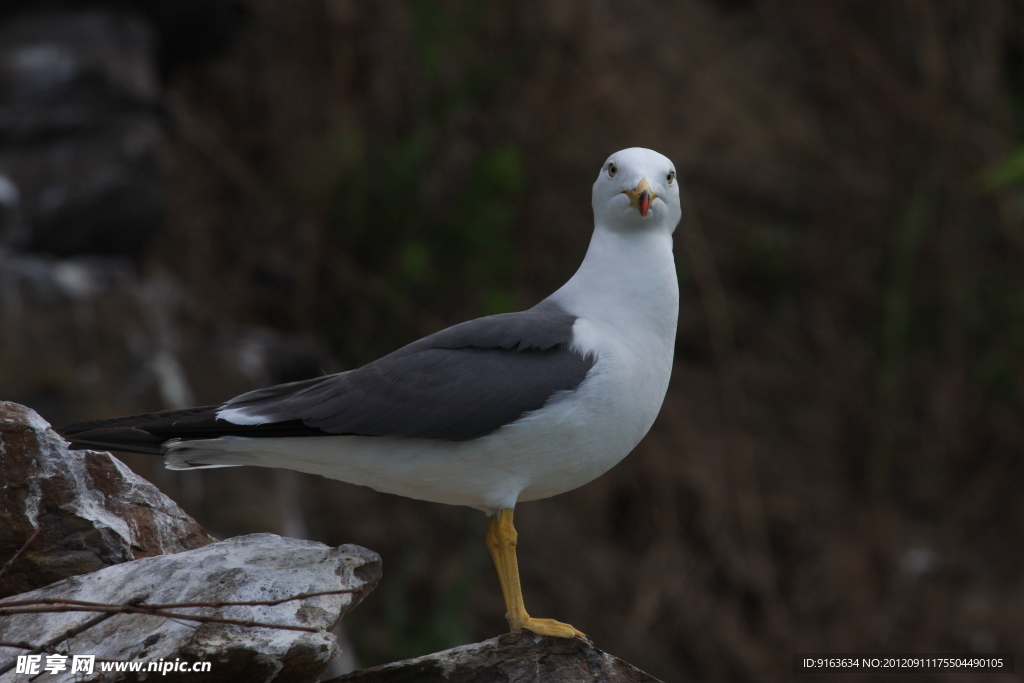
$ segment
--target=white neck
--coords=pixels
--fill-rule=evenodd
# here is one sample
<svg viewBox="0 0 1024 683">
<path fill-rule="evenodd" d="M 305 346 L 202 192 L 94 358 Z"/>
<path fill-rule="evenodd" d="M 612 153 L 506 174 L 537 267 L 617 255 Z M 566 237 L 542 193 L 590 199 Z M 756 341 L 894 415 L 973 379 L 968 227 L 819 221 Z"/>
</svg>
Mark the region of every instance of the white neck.
<svg viewBox="0 0 1024 683">
<path fill-rule="evenodd" d="M 627 232 L 607 228 L 599 223 L 596 227 L 584 260 L 572 278 L 550 297 L 568 312 L 601 325 L 609 325 L 626 334 L 653 335 L 664 343 L 674 344 L 678 314 L 679 293 L 672 249 L 671 229 L 655 225 L 641 232 Z"/>
</svg>

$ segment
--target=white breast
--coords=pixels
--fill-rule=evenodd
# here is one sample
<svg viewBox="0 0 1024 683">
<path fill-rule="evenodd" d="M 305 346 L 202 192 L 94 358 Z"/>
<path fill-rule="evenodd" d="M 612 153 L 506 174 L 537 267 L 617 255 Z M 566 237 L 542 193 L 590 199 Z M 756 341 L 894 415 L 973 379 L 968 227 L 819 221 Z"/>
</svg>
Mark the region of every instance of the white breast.
<svg viewBox="0 0 1024 683">
<path fill-rule="evenodd" d="M 579 316 L 573 328 L 574 350 L 584 354 L 593 354 L 598 360 L 587 379 L 564 404 L 548 406 L 553 410 L 521 420 L 522 427 L 542 431 L 548 428 L 547 421 L 557 424 L 549 428 L 564 437 L 560 448 L 549 448 L 545 457 L 534 458 L 536 473 L 518 499 L 535 500 L 567 491 L 589 482 L 622 460 L 647 433 L 661 408 L 671 374 L 678 310 L 678 289 L 669 233 L 625 234 L 597 229 L 581 269 L 553 297 L 566 311 Z"/>
</svg>

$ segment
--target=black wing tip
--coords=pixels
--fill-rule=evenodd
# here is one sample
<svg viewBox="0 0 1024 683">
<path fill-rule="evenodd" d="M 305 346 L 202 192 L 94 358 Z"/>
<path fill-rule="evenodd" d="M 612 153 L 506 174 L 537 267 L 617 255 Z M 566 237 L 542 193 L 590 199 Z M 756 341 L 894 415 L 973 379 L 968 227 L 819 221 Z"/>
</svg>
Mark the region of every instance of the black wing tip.
<svg viewBox="0 0 1024 683">
<path fill-rule="evenodd" d="M 71 424 L 55 430 L 62 435 L 72 435 L 96 429 L 118 427 L 131 427 L 143 424 L 170 424 L 185 419 L 191 419 L 211 417 L 223 407 L 220 405 L 210 405 L 184 409 L 174 409 L 114 418 L 107 418 Z"/>
<path fill-rule="evenodd" d="M 331 433 L 308 425 L 299 420 L 287 420 L 254 425 L 236 424 L 215 416 L 222 406 L 206 406 L 198 408 L 160 412 L 121 418 L 106 419 L 68 425 L 55 431 L 72 444 L 72 448 L 112 450 L 151 454 L 163 454 L 165 444 L 174 440 L 197 440 L 214 439 L 227 436 L 260 437 L 325 436 Z"/>
<path fill-rule="evenodd" d="M 54 427 L 54 431 L 62 437 L 69 440 L 71 436 L 90 430 L 89 425 L 92 423 L 75 423 L 70 425 L 66 425 L 61 427 Z"/>
<path fill-rule="evenodd" d="M 129 427 L 103 428 L 79 431 L 72 435 L 60 434 L 71 443 L 71 450 L 85 450 L 96 449 L 159 455 L 163 453 L 163 446 L 165 439 L 142 430 Z"/>
</svg>

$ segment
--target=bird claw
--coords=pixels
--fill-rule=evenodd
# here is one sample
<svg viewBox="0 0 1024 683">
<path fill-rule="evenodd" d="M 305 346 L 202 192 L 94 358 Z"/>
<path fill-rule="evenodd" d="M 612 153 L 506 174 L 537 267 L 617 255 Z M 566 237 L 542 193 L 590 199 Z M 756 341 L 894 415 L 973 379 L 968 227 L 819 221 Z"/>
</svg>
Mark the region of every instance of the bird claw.
<svg viewBox="0 0 1024 683">
<path fill-rule="evenodd" d="M 522 630 L 526 630 L 540 635 L 564 638 L 578 638 L 589 644 L 592 644 L 589 638 L 583 633 L 569 624 L 550 619 L 528 617 L 511 624 L 513 632 Z"/>
</svg>

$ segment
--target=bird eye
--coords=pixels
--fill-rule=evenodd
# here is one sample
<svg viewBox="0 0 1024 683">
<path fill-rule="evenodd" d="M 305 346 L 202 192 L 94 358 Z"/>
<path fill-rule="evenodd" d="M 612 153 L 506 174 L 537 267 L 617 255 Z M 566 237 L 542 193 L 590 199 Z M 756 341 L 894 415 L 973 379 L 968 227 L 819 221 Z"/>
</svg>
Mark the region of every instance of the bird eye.
<svg viewBox="0 0 1024 683">
<path fill-rule="evenodd" d="M 676 176 L 676 171 L 672 170 L 668 173 L 667 177 L 667 181 L 670 186 L 673 182 Z"/>
<path fill-rule="evenodd" d="M 607 172 L 610 177 L 614 177 L 617 172 L 617 167 L 613 162 L 609 162 L 607 168 Z"/>
</svg>

